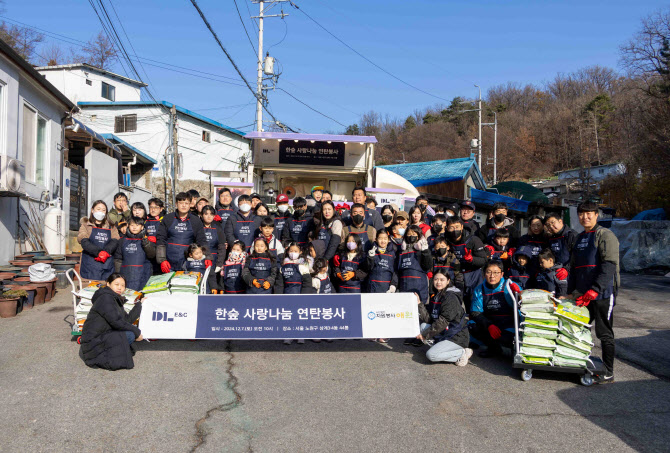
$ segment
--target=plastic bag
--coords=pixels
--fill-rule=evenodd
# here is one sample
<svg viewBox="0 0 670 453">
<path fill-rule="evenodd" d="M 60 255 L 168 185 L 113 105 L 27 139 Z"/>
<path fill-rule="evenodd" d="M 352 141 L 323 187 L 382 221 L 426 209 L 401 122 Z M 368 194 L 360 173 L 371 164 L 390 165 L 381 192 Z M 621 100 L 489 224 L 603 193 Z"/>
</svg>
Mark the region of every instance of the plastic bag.
<svg viewBox="0 0 670 453">
<path fill-rule="evenodd" d="M 559 332 L 564 335 L 575 340 L 580 342 L 585 343 L 593 347 L 594 345 L 592 338 L 591 330 L 590 329 L 579 324 L 571 323 L 570 321 L 563 319 L 559 319 Z"/>
<path fill-rule="evenodd" d="M 531 304 L 527 305 L 523 304 L 520 310 L 524 315 L 528 315 L 532 313 L 552 313 L 556 310 L 553 304 Z"/>
<path fill-rule="evenodd" d="M 526 336 L 530 337 L 532 336 L 554 340 L 558 337 L 558 333 L 554 330 L 540 329 L 535 328 L 526 326 L 523 330 L 524 334 L 524 339 Z"/>
<path fill-rule="evenodd" d="M 541 320 L 528 319 L 520 324 L 523 326 L 548 330 L 554 330 L 554 331 L 558 329 L 558 322 L 549 320 L 545 321 Z"/>
<path fill-rule="evenodd" d="M 544 357 L 536 357 L 528 355 L 521 355 L 522 360 L 524 363 L 542 365 L 552 365 L 552 359 L 551 359 Z"/>
<path fill-rule="evenodd" d="M 559 356 L 565 358 L 574 359 L 578 359 L 583 360 L 589 358 L 589 353 L 585 353 L 581 351 L 568 347 L 562 345 L 558 345 L 554 351 L 554 355 Z"/>
<path fill-rule="evenodd" d="M 563 300 L 556 308 L 556 315 L 573 323 L 579 324 L 584 326 L 589 327 L 590 315 L 588 309 L 589 308 L 576 306 L 573 301 Z"/>
<path fill-rule="evenodd" d="M 538 312 L 531 312 L 525 315 L 525 320 L 529 320 L 531 319 L 535 320 L 548 321 L 552 321 L 556 322 L 557 327 L 558 325 L 558 317 L 554 314 L 552 309 L 552 313 Z"/>
<path fill-rule="evenodd" d="M 553 358 L 553 351 L 548 349 L 544 349 L 538 348 L 522 345 L 520 348 L 520 354 L 533 357 L 544 358 L 550 359 Z"/>
<path fill-rule="evenodd" d="M 577 341 L 563 334 L 559 334 L 559 335 L 556 341 L 559 345 L 568 347 L 582 352 L 586 354 L 590 354 L 592 349 L 591 345 Z"/>
<path fill-rule="evenodd" d="M 552 363 L 555 366 L 565 367 L 569 367 L 586 368 L 588 360 L 578 359 L 567 358 L 558 356 L 554 356 Z"/>
<path fill-rule="evenodd" d="M 538 289 L 528 289 L 521 292 L 521 304 L 553 304 L 551 297 L 551 293 L 547 291 Z"/>
<path fill-rule="evenodd" d="M 557 346 L 555 341 L 545 338 L 524 335 L 522 342 L 523 345 L 531 347 L 545 349 L 549 349 L 553 350 Z"/>
</svg>

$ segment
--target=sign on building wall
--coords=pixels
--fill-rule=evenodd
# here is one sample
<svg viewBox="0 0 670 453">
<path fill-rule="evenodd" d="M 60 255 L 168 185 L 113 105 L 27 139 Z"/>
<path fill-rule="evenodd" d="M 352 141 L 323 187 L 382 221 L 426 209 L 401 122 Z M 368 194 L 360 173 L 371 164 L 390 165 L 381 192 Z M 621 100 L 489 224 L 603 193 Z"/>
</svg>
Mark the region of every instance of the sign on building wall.
<svg viewBox="0 0 670 453">
<path fill-rule="evenodd" d="M 284 164 L 307 165 L 344 166 L 345 158 L 345 144 L 341 142 L 328 143 L 324 141 L 316 141 L 313 143 L 310 141 L 298 141 L 286 140 L 279 143 L 279 163 Z"/>
</svg>

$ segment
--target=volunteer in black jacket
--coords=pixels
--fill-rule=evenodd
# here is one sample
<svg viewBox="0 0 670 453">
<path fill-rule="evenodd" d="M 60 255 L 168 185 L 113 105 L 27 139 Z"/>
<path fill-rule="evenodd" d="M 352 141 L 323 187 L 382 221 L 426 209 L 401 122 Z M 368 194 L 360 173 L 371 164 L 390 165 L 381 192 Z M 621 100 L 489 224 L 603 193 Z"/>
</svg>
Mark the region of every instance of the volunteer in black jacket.
<svg viewBox="0 0 670 453">
<path fill-rule="evenodd" d="M 224 228 L 227 221 L 229 217 L 235 213 L 236 207 L 233 201 L 232 195 L 230 189 L 224 187 L 219 191 L 218 198 L 218 202 L 216 203 L 217 217 L 213 220 L 221 222 L 221 227 Z"/>
<path fill-rule="evenodd" d="M 450 286 L 449 272 L 441 268 L 433 275 L 433 283 L 435 292 L 427 306 L 418 299 L 419 311 L 419 316 L 421 323 L 421 334 L 416 338 L 424 341 L 431 346 L 426 355 L 431 362 L 445 362 L 454 363 L 458 366 L 466 366 L 473 352 L 468 346 L 469 342 L 469 333 L 467 327 L 468 322 L 459 291 L 454 286 Z"/>
<path fill-rule="evenodd" d="M 483 244 L 491 244 L 496 231 L 502 228 L 506 228 L 509 232 L 509 248 L 516 248 L 519 236 L 518 231 L 514 225 L 514 219 L 507 217 L 508 209 L 505 203 L 500 202 L 494 204 L 491 210 L 489 219 L 485 225 L 479 229 L 477 234 Z"/>
<path fill-rule="evenodd" d="M 374 227 L 377 231 L 384 228 L 384 223 L 378 211 L 365 208 L 365 214 L 364 224 Z M 367 196 L 365 189 L 361 187 L 355 187 L 352 192 L 352 198 L 353 202 L 363 205 L 365 207 L 365 203 Z M 350 219 L 344 223 L 348 225 L 352 224 Z"/>
<path fill-rule="evenodd" d="M 577 297 L 576 305 L 588 307 L 591 317 L 591 322 L 595 322 L 595 328 L 596 336 L 601 342 L 603 361 L 607 370 L 606 374 L 599 377 L 598 383 L 614 382 L 613 368 L 615 352 L 615 345 L 613 329 L 613 309 L 620 282 L 619 271 L 619 243 L 617 237 L 608 229 L 597 224 L 599 213 L 599 207 L 593 202 L 582 202 L 577 209 L 580 224 L 584 227 L 584 231 L 577 236 L 577 241 L 572 251 L 569 278 L 568 292 Z"/>
<path fill-rule="evenodd" d="M 251 211 L 252 207 L 251 198 L 247 195 L 241 195 L 238 199 L 238 211 L 231 215 L 225 225 L 224 230 L 226 241 L 229 247 L 237 240 L 243 242 L 246 248 L 245 252 L 249 253 L 253 241 L 256 236 L 256 232 L 260 225 L 260 219 L 255 216 Z"/>
<path fill-rule="evenodd" d="M 556 264 L 559 264 L 569 272 L 570 270 L 570 256 L 577 239 L 577 233 L 569 227 L 565 225 L 559 213 L 548 213 L 544 219 L 544 226 L 548 233 L 547 244 L 552 250 L 556 258 Z"/>
<path fill-rule="evenodd" d="M 453 217 L 447 218 L 447 228 L 446 235 L 449 246 L 460 263 L 464 281 L 464 298 L 468 312 L 473 291 L 477 286 L 483 282 L 482 267 L 486 264 L 487 256 L 487 252 L 479 238 L 474 234 L 464 229 L 463 222 L 459 218 Z"/>
<path fill-rule="evenodd" d="M 164 216 L 160 223 L 158 231 L 156 256 L 163 273 L 181 270 L 185 259 L 185 252 L 192 243 L 196 243 L 202 247 L 207 247 L 207 242 L 202 222 L 199 217 L 190 212 L 190 198 L 187 193 L 183 192 L 176 195 L 177 210 Z M 209 266 L 213 265 L 211 255 L 207 255 L 205 262 Z"/>
<path fill-rule="evenodd" d="M 302 197 L 296 197 L 293 202 L 294 211 L 292 216 L 287 219 L 282 232 L 282 241 L 292 241 L 297 242 L 303 248 L 308 242 L 308 236 L 311 229 L 312 221 L 312 216 L 306 212 L 306 200 Z"/>
<path fill-rule="evenodd" d="M 107 280 L 107 286 L 102 287 L 94 293 L 92 300 L 93 305 L 82 328 L 81 345 L 81 351 L 86 365 L 110 370 L 125 369 L 130 369 L 134 367 L 133 358 L 134 352 L 131 348 L 132 343 L 143 339 L 140 330 L 131 323 L 139 318 L 141 311 L 141 303 L 138 302 L 127 315 L 122 307 L 126 300 L 122 295 L 126 288 L 124 276 L 114 272 Z"/>
</svg>

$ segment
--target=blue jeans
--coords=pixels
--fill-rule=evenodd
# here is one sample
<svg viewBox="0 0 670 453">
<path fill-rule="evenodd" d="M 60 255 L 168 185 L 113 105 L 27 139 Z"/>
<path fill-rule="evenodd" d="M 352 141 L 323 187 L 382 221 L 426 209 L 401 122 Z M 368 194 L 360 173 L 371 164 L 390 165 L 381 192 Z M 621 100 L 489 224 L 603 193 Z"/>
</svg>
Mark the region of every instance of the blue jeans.
<svg viewBox="0 0 670 453">
<path fill-rule="evenodd" d="M 426 353 L 427 358 L 432 362 L 448 362 L 452 363 L 458 361 L 463 354 L 464 350 L 461 346 L 448 340 L 442 340 L 442 341 L 435 343 Z M 423 322 L 420 327 L 423 334 L 431 326 Z"/>
<path fill-rule="evenodd" d="M 131 331 L 124 331 L 127 338 L 128 344 L 132 344 L 135 340 L 135 334 Z"/>
</svg>

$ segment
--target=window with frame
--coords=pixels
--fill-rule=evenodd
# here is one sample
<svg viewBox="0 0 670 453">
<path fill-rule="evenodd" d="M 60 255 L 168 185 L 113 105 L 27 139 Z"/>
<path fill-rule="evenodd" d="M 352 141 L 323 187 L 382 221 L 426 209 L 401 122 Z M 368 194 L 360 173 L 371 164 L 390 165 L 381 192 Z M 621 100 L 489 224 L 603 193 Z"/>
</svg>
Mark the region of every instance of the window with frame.
<svg viewBox="0 0 670 453">
<path fill-rule="evenodd" d="M 202 141 L 206 142 L 211 143 L 211 133 L 208 131 L 203 130 L 202 133 Z"/>
<path fill-rule="evenodd" d="M 115 101 L 115 88 L 114 86 L 104 82 L 102 82 L 102 90 L 101 95 L 102 97 L 111 101 Z"/>
<path fill-rule="evenodd" d="M 90 79 L 86 79 L 86 85 L 92 86 L 92 81 Z"/>
<path fill-rule="evenodd" d="M 23 108 L 22 156 L 26 170 L 26 179 L 30 182 L 44 186 L 47 180 L 48 155 L 48 120 L 37 113 L 37 110 L 24 103 Z"/>
<path fill-rule="evenodd" d="M 137 130 L 137 114 L 131 114 L 127 115 L 115 116 L 115 128 L 114 126 L 115 133 L 134 132 Z"/>
</svg>

